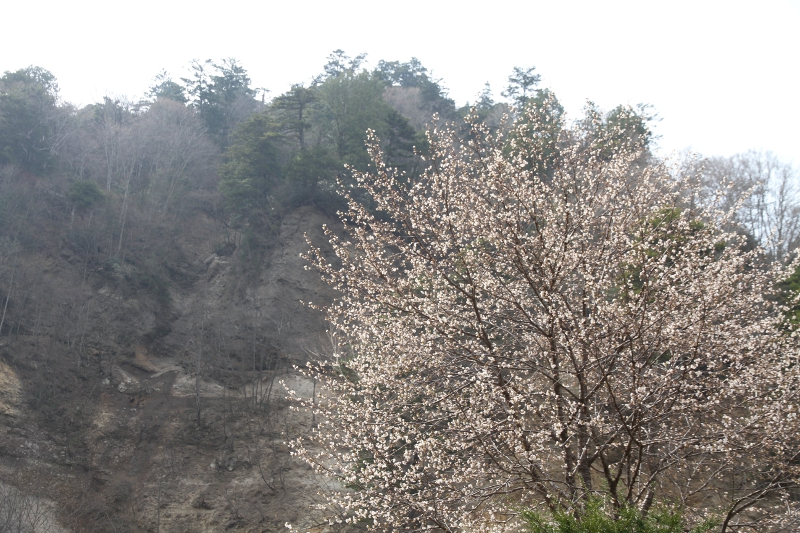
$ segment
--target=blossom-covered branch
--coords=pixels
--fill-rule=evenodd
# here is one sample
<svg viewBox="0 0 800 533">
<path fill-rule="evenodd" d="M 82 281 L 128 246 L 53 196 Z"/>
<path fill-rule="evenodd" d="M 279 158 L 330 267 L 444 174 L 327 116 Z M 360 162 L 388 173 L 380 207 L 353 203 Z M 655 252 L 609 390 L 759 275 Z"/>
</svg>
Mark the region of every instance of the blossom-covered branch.
<svg viewBox="0 0 800 533">
<path fill-rule="evenodd" d="M 328 232 L 339 260 L 334 264 L 315 247 L 308 258 L 342 297 L 326 311 L 344 343 L 333 355 L 333 365 L 313 370 L 326 389 L 313 406 L 320 422 L 312 437 L 294 443 L 296 453 L 342 483 L 342 490 L 330 496 L 346 520 L 366 520 L 376 529 L 471 531 L 513 528 L 520 508 L 573 509 L 600 495 L 620 508 L 633 504 L 646 512 L 657 501 L 677 502 L 698 519 L 711 509 L 723 514 L 720 527 L 729 530 L 757 515 L 766 528 L 788 523 L 798 511 L 786 492 L 798 482 L 798 372 L 796 335 L 784 328 L 780 306 L 769 295 L 786 270 L 765 261 L 761 250 L 746 251 L 742 237 L 729 230 L 733 214 L 713 205 L 692 205 L 696 180 L 674 178 L 663 164 L 649 159 L 636 143 L 591 117 L 564 128 L 547 102 L 527 108 L 515 122 L 493 134 L 475 120 L 466 134 L 446 125 L 430 132 L 428 171 L 413 181 L 384 165 L 377 137 L 368 140 L 375 171 L 353 175 L 375 204 L 369 208 L 348 195 L 348 211 L 342 215 L 350 241 Z"/>
</svg>

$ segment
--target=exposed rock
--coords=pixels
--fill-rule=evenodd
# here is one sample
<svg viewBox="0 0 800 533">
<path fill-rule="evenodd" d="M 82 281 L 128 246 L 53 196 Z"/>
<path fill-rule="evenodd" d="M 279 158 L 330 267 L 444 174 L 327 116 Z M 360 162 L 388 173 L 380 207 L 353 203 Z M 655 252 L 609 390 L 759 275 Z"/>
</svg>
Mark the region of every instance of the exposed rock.
<svg viewBox="0 0 800 533">
<path fill-rule="evenodd" d="M 20 399 L 21 387 L 21 383 L 18 377 L 12 368 L 4 362 L 0 361 L 0 415 L 14 417 L 19 415 L 19 411 L 18 407 Z"/>
</svg>

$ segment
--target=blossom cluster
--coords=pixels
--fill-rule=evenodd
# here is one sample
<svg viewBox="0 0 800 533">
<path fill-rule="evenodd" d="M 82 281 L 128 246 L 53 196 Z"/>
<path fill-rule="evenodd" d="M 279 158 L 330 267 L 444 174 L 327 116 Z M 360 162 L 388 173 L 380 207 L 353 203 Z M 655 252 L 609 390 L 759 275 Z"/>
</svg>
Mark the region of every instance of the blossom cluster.
<svg viewBox="0 0 800 533">
<path fill-rule="evenodd" d="M 720 515 L 723 530 L 759 518 L 767 531 L 798 514 L 788 493 L 798 482 L 800 368 L 796 335 L 782 323 L 782 307 L 771 295 L 787 268 L 767 262 L 761 249 L 749 250 L 731 227 L 731 215 L 713 202 L 697 202 L 696 180 L 673 177 L 668 168 L 590 118 L 567 127 L 557 121 L 547 103 L 528 109 L 493 133 L 477 121 L 468 121 L 468 129 L 437 125 L 429 134 L 427 169 L 420 177 L 403 176 L 384 164 L 377 138 L 368 139 L 375 170 L 353 176 L 372 201 L 369 207 L 351 195 L 343 218 L 348 238 L 328 230 L 337 258 L 333 260 L 314 247 L 308 259 L 342 296 L 326 310 L 337 339 L 330 361 L 312 369 L 324 392 L 307 406 L 316 410 L 318 426 L 310 436 L 293 443 L 295 453 L 340 482 L 341 490 L 328 495 L 341 520 L 366 521 L 372 528 L 453 531 L 514 530 L 520 508 L 570 509 L 598 495 L 621 507 L 632 503 L 645 511 L 658 501 L 676 502 L 698 519 L 712 510 Z"/>
</svg>

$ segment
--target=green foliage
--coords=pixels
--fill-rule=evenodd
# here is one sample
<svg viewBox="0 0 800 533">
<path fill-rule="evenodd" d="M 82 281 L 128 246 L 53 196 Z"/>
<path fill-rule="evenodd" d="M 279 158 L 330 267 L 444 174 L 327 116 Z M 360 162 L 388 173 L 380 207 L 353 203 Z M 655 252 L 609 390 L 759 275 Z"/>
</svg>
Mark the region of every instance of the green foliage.
<svg viewBox="0 0 800 533">
<path fill-rule="evenodd" d="M 434 82 L 427 76 L 427 70 L 417 58 L 412 57 L 410 61 L 403 63 L 396 61 L 388 61 L 380 60 L 374 74 L 388 85 L 394 85 L 404 87 L 421 87 Z"/>
<path fill-rule="evenodd" d="M 534 73 L 535 67 L 524 68 L 518 67 L 514 67 L 512 74 L 508 78 L 509 83 L 502 95 L 512 100 L 517 107 L 521 109 L 525 107 L 530 99 L 540 95 L 541 91 L 535 90 L 541 79 L 540 75 Z"/>
<path fill-rule="evenodd" d="M 233 142 L 228 148 L 225 154 L 225 161 L 220 168 L 220 190 L 224 195 L 230 208 L 239 222 L 253 221 L 254 217 L 264 217 L 272 210 L 272 195 L 281 181 L 281 166 L 279 160 L 278 144 L 280 139 L 276 124 L 265 113 L 258 113 L 239 125 L 233 137 Z"/>
<path fill-rule="evenodd" d="M 606 161 L 621 149 L 636 151 L 647 153 L 653 138 L 649 123 L 656 119 L 647 105 L 640 105 L 635 108 L 628 106 L 618 106 L 604 115 L 596 105 L 590 102 L 587 109 L 585 122 L 588 130 L 593 132 L 593 142 L 603 147 L 602 155 Z"/>
<path fill-rule="evenodd" d="M 298 84 L 273 100 L 266 111 L 252 116 L 237 127 L 220 169 L 220 187 L 233 214 L 232 223 L 238 227 L 250 224 L 261 227 L 268 225 L 268 218 L 279 213 L 282 208 L 311 204 L 331 212 L 344 207 L 343 199 L 335 193 L 337 178 L 347 179 L 341 175 L 345 164 L 364 170 L 370 162 L 365 145 L 367 130 L 373 129 L 381 139 L 389 164 L 410 172 L 415 162 L 413 148 L 419 137 L 407 120 L 383 99 L 386 86 L 397 81 L 414 86 L 436 84 L 427 78 L 421 65 L 396 64 L 381 71 L 359 70 L 364 55 L 351 58 L 339 49 L 330 55 L 323 74 L 309 87 Z M 190 93 L 196 96 L 198 108 L 203 112 L 202 96 L 208 92 L 201 82 L 214 79 L 204 73 L 209 64 L 195 63 L 196 79 Z"/>
<path fill-rule="evenodd" d="M 524 154 L 530 169 L 542 177 L 551 177 L 556 169 L 556 163 L 559 159 L 559 136 L 565 125 L 565 117 L 564 108 L 552 92 L 546 90 L 537 92 L 536 96 L 527 100 L 526 107 L 534 113 L 522 113 L 518 121 L 520 128 L 512 132 L 511 139 L 508 149 L 514 144 L 523 148 L 520 152 Z M 534 120 L 528 119 L 535 116 Z"/>
<path fill-rule="evenodd" d="M 407 120 L 394 109 L 390 109 L 386 118 L 385 131 L 382 144 L 387 163 L 401 171 L 410 172 L 413 170 L 412 166 L 414 162 L 414 147 L 420 140 Z"/>
<path fill-rule="evenodd" d="M 257 110 L 259 103 L 255 100 L 256 90 L 250 86 L 251 81 L 246 71 L 235 59 L 230 58 L 218 63 L 208 60 L 202 62 L 196 61 L 192 64 L 193 78 L 181 78 L 186 85 L 186 91 L 192 98 L 191 102 L 198 110 L 210 134 L 220 146 L 227 146 L 237 123 L 241 122 Z"/>
<path fill-rule="evenodd" d="M 377 67 L 372 74 L 387 86 L 394 86 L 406 88 L 418 88 L 423 101 L 430 109 L 432 113 L 437 113 L 443 118 L 454 119 L 455 107 L 453 100 L 448 97 L 445 89 L 441 84 L 441 80 L 437 80 L 430 77 L 428 71 L 417 58 L 412 57 L 409 62 L 389 61 L 379 60 Z"/>
<path fill-rule="evenodd" d="M 590 499 L 580 511 L 573 514 L 562 510 L 549 514 L 544 514 L 529 510 L 523 511 L 520 515 L 525 522 L 529 533 L 682 533 L 688 530 L 691 533 L 705 533 L 710 531 L 717 525 L 717 521 L 709 519 L 689 530 L 680 511 L 666 507 L 657 508 L 645 514 L 634 506 L 626 506 L 618 510 L 612 509 L 600 499 Z"/>
<path fill-rule="evenodd" d="M 335 154 L 341 162 L 365 171 L 370 161 L 364 144 L 368 128 L 374 130 L 383 143 L 390 164 L 401 166 L 408 164 L 408 158 L 414 154 L 412 150 L 416 133 L 407 120 L 384 100 L 383 95 L 386 85 L 398 84 L 409 87 L 435 87 L 435 98 L 441 98 L 441 88 L 427 77 L 424 68 L 415 59 L 409 64 L 379 62 L 379 68 L 372 72 L 364 70 L 357 71 L 364 57 L 349 58 L 339 49 L 331 57 L 325 68 L 326 76 L 316 88 L 320 104 L 315 117 L 321 133 L 327 130 L 330 134 L 320 136 L 321 142 L 330 139 Z"/>
<path fill-rule="evenodd" d="M 149 96 L 153 98 L 166 98 L 184 104 L 188 103 L 188 98 L 186 94 L 186 89 L 178 83 L 172 80 L 165 70 L 155 77 L 156 84 L 150 87 Z"/>
<path fill-rule="evenodd" d="M 613 136 L 613 142 L 622 144 L 626 143 L 638 149 L 645 150 L 649 148 L 653 135 L 648 125 L 654 118 L 647 106 L 639 106 L 636 110 L 627 106 L 618 106 L 607 114 L 605 122 L 605 126 L 610 130 L 616 132 Z"/>
<path fill-rule="evenodd" d="M 495 103 L 492 97 L 492 92 L 490 83 L 486 81 L 484 88 L 480 94 L 476 103 L 477 110 L 489 110 L 494 107 Z"/>
<path fill-rule="evenodd" d="M 133 118 L 133 114 L 128 104 L 123 102 L 118 99 L 114 99 L 104 96 L 102 103 L 93 104 L 90 108 L 92 112 L 95 125 L 100 127 L 107 126 L 112 126 L 119 127 L 129 123 Z"/>
<path fill-rule="evenodd" d="M 565 124 L 565 110 L 553 93 L 548 90 L 532 90 L 539 78 L 516 68 L 511 78 L 519 79 L 519 84 L 510 86 L 504 94 L 515 99 L 516 103 L 533 110 L 537 120 L 527 121 L 528 113 L 522 113 L 518 123 L 527 125 L 523 136 L 513 137 L 518 145 L 525 145 L 528 154 L 535 154 L 536 158 L 528 158 L 529 165 L 539 176 L 552 176 L 559 153 L 559 135 Z M 588 148 L 600 148 L 600 154 L 605 162 L 624 150 L 639 151 L 646 155 L 653 137 L 648 123 L 655 119 L 646 105 L 635 108 L 620 106 L 605 114 L 594 104 L 590 102 L 586 111 L 586 117 L 582 122 L 587 135 L 586 142 Z M 481 118 L 480 109 L 477 118 Z M 529 85 L 523 86 L 523 81 Z"/>
<path fill-rule="evenodd" d="M 54 76 L 46 70 L 39 67 L 32 66 L 13 72 L 6 71 L 0 79 L 0 164 L 16 164 L 30 172 L 40 174 L 50 167 L 52 162 L 51 152 L 53 132 L 52 117 L 56 108 L 58 93 L 58 87 Z"/>
<path fill-rule="evenodd" d="M 283 131 L 289 132 L 297 138 L 300 148 L 304 149 L 306 145 L 305 133 L 312 125 L 308 118 L 309 110 L 312 104 L 317 101 L 317 96 L 314 89 L 304 87 L 302 84 L 294 84 L 290 90 L 274 99 L 272 103 L 272 108 L 279 111 L 281 120 L 281 126 Z"/>
<path fill-rule="evenodd" d="M 285 202 L 292 206 L 314 204 L 325 210 L 332 208 L 334 213 L 338 208 L 343 207 L 343 200 L 336 192 L 336 178 L 342 169 L 342 164 L 325 146 L 317 146 L 299 152 L 286 168 L 286 183 Z"/>
<path fill-rule="evenodd" d="M 789 308 L 785 314 L 787 323 L 786 325 L 788 329 L 794 331 L 800 326 L 800 301 L 797 300 L 800 298 L 800 266 L 797 266 L 790 276 L 777 285 L 778 292 L 781 302 Z"/>
<path fill-rule="evenodd" d="M 330 120 L 334 146 L 338 156 L 343 162 L 365 170 L 370 161 L 364 144 L 367 129 L 374 129 L 382 138 L 387 131 L 387 121 L 392 109 L 383 99 L 384 84 L 376 77 L 366 71 L 358 72 L 349 69 L 328 78 L 319 86 L 320 99 L 324 104 Z"/>
<path fill-rule="evenodd" d="M 104 200 L 104 194 L 93 181 L 79 180 L 71 183 L 68 189 L 67 196 L 70 202 L 74 204 L 77 209 L 82 210 L 88 209 L 98 204 Z"/>
<path fill-rule="evenodd" d="M 342 49 L 337 49 L 328 56 L 328 61 L 323 68 L 324 74 L 317 80 L 335 78 L 347 73 L 357 72 L 363 62 L 366 58 L 366 53 L 359 54 L 355 58 L 351 58 Z"/>
</svg>

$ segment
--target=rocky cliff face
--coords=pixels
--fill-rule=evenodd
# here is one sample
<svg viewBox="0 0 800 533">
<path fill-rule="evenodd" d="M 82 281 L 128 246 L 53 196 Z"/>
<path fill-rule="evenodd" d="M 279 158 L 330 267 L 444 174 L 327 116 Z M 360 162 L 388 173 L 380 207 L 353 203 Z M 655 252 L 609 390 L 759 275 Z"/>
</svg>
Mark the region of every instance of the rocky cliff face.
<svg viewBox="0 0 800 533">
<path fill-rule="evenodd" d="M 220 247 L 217 223 L 199 209 L 167 235 L 160 236 L 158 270 L 143 271 L 141 256 L 91 261 L 63 240 L 21 250 L 15 255 L 17 283 L 24 278 L 27 287 L 16 298 L 12 289 L 6 325 L 0 333 L 0 482 L 36 504 L 35 515 L 43 517 L 35 531 L 55 531 L 54 519 L 64 531 L 279 531 L 287 521 L 306 528 L 316 525 L 312 508 L 323 480 L 290 457 L 285 442 L 311 428 L 309 416 L 287 409 L 282 381 L 306 397 L 314 394 L 314 385 L 293 368 L 325 350 L 325 325 L 321 316 L 300 301 L 327 302 L 335 296 L 299 256 L 308 249 L 304 234 L 320 245 L 326 242 L 320 226 L 333 221 L 308 206 L 287 214 L 257 260 L 243 255 L 235 236 Z"/>
</svg>

